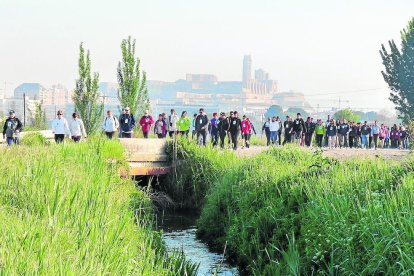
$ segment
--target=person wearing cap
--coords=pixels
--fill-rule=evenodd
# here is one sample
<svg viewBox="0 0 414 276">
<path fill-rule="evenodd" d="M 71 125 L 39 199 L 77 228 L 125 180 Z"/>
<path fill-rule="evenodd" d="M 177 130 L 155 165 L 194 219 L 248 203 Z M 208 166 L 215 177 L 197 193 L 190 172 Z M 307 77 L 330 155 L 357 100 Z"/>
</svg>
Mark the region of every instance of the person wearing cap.
<svg viewBox="0 0 414 276">
<path fill-rule="evenodd" d="M 303 133 L 307 131 L 305 123 L 300 113 L 297 113 L 297 118 L 294 120 L 293 125 L 292 131 L 294 134 L 294 138 L 298 143 L 300 145 L 302 138 Z"/>
<path fill-rule="evenodd" d="M 135 128 L 136 124 L 136 123 L 135 119 L 133 115 L 130 111 L 129 107 L 125 107 L 123 112 L 119 119 L 120 127 L 120 138 L 132 138 L 133 134 L 133 129 Z"/>
<path fill-rule="evenodd" d="M 262 135 L 264 130 L 265 133 L 267 142 L 267 146 L 271 145 L 270 144 L 270 123 L 271 119 L 269 116 L 267 120 L 263 125 L 262 128 Z"/>
<path fill-rule="evenodd" d="M 224 142 L 225 138 L 228 134 L 229 128 L 230 126 L 229 121 L 224 112 L 221 112 L 220 117 L 218 120 L 217 126 L 220 139 L 220 147 L 223 148 L 224 148 Z"/>
<path fill-rule="evenodd" d="M 215 111 L 213 114 L 213 118 L 210 121 L 211 131 L 210 131 L 213 148 L 214 147 L 218 144 L 219 137 L 218 126 L 218 115 Z"/>
<path fill-rule="evenodd" d="M 231 143 L 233 144 L 233 149 L 236 150 L 237 150 L 238 142 L 238 137 L 241 132 L 241 121 L 238 117 L 238 112 L 236 111 L 234 111 L 230 119 L 230 126 L 229 130 L 231 139 Z"/>
<path fill-rule="evenodd" d="M 196 118 L 195 124 L 195 128 L 197 132 L 197 140 L 199 145 L 207 146 L 206 145 L 207 134 L 209 122 L 207 115 L 205 113 L 203 108 L 200 108 L 199 113 Z M 202 142 L 201 140 L 202 138 Z"/>
<path fill-rule="evenodd" d="M 102 127 L 108 139 L 112 139 L 113 138 L 113 134 L 117 131 L 119 127 L 119 123 L 118 119 L 114 116 L 111 110 L 108 110 L 107 112 L 107 116 L 106 116 L 102 125 Z"/>
<path fill-rule="evenodd" d="M 65 135 L 66 137 L 70 137 L 70 133 L 69 126 L 67 121 L 63 116 L 63 111 L 59 110 L 57 113 L 57 118 L 55 118 L 52 122 L 52 132 L 54 133 L 54 137 L 55 141 L 57 144 L 65 142 L 64 141 Z"/>
<path fill-rule="evenodd" d="M 141 118 L 139 122 L 143 133 L 143 137 L 146 139 L 147 139 L 152 125 L 153 123 L 154 125 L 154 121 L 151 115 L 150 115 L 148 110 L 146 110 Z"/>
<path fill-rule="evenodd" d="M 3 131 L 3 139 L 6 139 L 8 147 L 11 147 L 13 143 L 17 144 L 18 146 L 19 142 L 19 136 L 23 126 L 20 120 L 15 116 L 15 113 L 12 109 L 9 113 L 9 117 L 6 120 L 4 124 Z"/>
<path fill-rule="evenodd" d="M 189 133 L 191 124 L 190 120 L 187 114 L 187 111 L 183 111 L 181 116 L 178 122 L 178 129 L 179 133 L 183 136 L 185 136 L 188 138 Z"/>
<path fill-rule="evenodd" d="M 79 116 L 77 112 L 76 112 L 72 114 L 72 119 L 69 124 L 69 128 L 70 134 L 71 137 L 74 142 L 80 142 L 82 135 L 85 139 L 87 136 L 83 122 L 79 117 Z"/>
</svg>

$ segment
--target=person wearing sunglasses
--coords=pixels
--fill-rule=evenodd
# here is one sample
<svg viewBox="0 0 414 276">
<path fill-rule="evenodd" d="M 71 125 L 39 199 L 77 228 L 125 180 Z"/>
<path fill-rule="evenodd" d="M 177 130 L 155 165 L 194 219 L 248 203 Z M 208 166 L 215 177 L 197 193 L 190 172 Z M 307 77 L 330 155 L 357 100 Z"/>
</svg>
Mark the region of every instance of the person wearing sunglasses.
<svg viewBox="0 0 414 276">
<path fill-rule="evenodd" d="M 65 134 L 68 138 L 70 134 L 70 132 L 67 120 L 63 117 L 63 113 L 60 109 L 57 113 L 57 118 L 55 118 L 52 122 L 52 132 L 54 133 L 54 137 L 56 144 L 63 143 L 65 136 Z"/>
</svg>

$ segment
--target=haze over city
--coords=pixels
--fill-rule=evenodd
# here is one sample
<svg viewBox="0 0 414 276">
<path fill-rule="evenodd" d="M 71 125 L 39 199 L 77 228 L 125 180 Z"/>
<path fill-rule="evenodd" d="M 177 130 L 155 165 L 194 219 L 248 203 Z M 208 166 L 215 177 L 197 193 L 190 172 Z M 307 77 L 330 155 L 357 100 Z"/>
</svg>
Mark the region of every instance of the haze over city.
<svg viewBox="0 0 414 276">
<path fill-rule="evenodd" d="M 337 105 L 340 96 L 344 106 L 378 110 L 385 108 L 391 110 L 393 106 L 388 99 L 389 92 L 380 72 L 383 68 L 378 50 L 391 38 L 399 42 L 400 31 L 412 17 L 414 2 L 406 0 L 388 1 L 383 0 L 345 1 L 316 0 L 312 1 L 220 1 L 216 0 L 208 1 L 89 1 L 19 1 L 3 0 L 0 4 L 0 88 L 9 93 L 22 82 L 37 82 L 47 85 L 61 83 L 73 90 L 77 73 L 77 59 L 81 40 L 91 53 L 93 71 L 99 72 L 101 81 L 116 82 L 116 67 L 121 56 L 120 41 L 130 35 L 137 40 L 137 53 L 150 80 L 174 81 L 185 77 L 186 73 L 215 74 L 220 81 L 242 81 L 242 59 L 245 54 L 251 54 L 254 68 L 264 68 L 272 79 L 278 80 L 279 91 L 293 90 L 304 93 L 308 101 L 315 107 L 319 104 L 323 108 Z"/>
</svg>

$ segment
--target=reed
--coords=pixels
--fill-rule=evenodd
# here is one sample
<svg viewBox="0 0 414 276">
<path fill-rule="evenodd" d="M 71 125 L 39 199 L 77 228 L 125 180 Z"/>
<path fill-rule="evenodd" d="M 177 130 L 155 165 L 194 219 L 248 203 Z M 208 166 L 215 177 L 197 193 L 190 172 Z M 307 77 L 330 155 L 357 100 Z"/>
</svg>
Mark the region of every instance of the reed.
<svg viewBox="0 0 414 276">
<path fill-rule="evenodd" d="M 1 150 L 0 187 L 0 275 L 101 275 L 105 274 L 124 275 L 196 275 L 197 266 L 186 261 L 182 252 L 168 256 L 159 234 L 152 230 L 152 212 L 150 199 L 144 192 L 136 189 L 132 180 L 119 178 L 119 167 L 125 164 L 122 147 L 118 142 L 105 140 L 98 138 L 91 138 L 86 142 L 77 144 L 69 143 L 62 145 L 37 145 L 15 147 Z"/>
<path fill-rule="evenodd" d="M 293 146 L 273 148 L 250 159 L 233 159 L 232 153 L 190 145 L 182 148 L 188 175 L 178 176 L 195 186 L 186 190 L 187 196 L 201 199 L 201 216 L 198 222 L 198 235 L 218 247 L 222 247 L 227 243 L 227 254 L 252 275 L 320 274 L 339 275 L 345 274 L 379 275 L 414 274 L 414 252 L 412 242 L 414 238 L 414 189 L 414 158 L 399 162 L 381 159 L 371 160 L 358 159 L 341 162 L 324 157 L 318 152 L 313 153 Z"/>
</svg>

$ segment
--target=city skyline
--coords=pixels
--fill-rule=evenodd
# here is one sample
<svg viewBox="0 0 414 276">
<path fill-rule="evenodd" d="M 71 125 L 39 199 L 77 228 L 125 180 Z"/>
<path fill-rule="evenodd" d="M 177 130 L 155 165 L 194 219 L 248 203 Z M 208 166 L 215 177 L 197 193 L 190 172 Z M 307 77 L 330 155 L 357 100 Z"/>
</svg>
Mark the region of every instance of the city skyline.
<svg viewBox="0 0 414 276">
<path fill-rule="evenodd" d="M 91 52 L 92 70 L 100 73 L 102 82 L 116 82 L 116 65 L 120 58 L 120 41 L 130 35 L 137 39 L 137 53 L 150 80 L 174 81 L 190 73 L 214 74 L 221 80 L 242 81 L 241 60 L 244 54 L 251 54 L 255 68 L 264 68 L 277 81 L 281 91 L 293 90 L 304 93 L 313 106 L 338 106 L 340 96 L 344 106 L 367 107 L 371 109 L 392 108 L 392 104 L 388 100 L 389 93 L 380 73 L 382 66 L 379 51 L 381 44 L 391 39 L 399 40 L 399 34 L 411 17 L 410 10 L 414 10 L 414 3 L 406 0 L 395 1 L 391 6 L 388 1 L 349 1 L 345 2 L 318 0 L 311 3 L 303 1 L 257 1 L 253 7 L 248 1 L 212 1 L 208 3 L 196 3 L 192 1 L 175 1 L 171 4 L 160 1 L 142 2 L 122 1 L 131 8 L 124 12 L 123 5 L 113 3 L 66 1 L 57 3 L 47 0 L 38 2 L 5 0 L 0 3 L 1 36 L 3 41 L 0 45 L 0 89 L 4 89 L 4 81 L 9 92 L 22 82 L 38 82 L 48 86 L 60 82 L 70 89 L 74 87 L 77 71 L 78 46 L 82 40 Z"/>
</svg>

